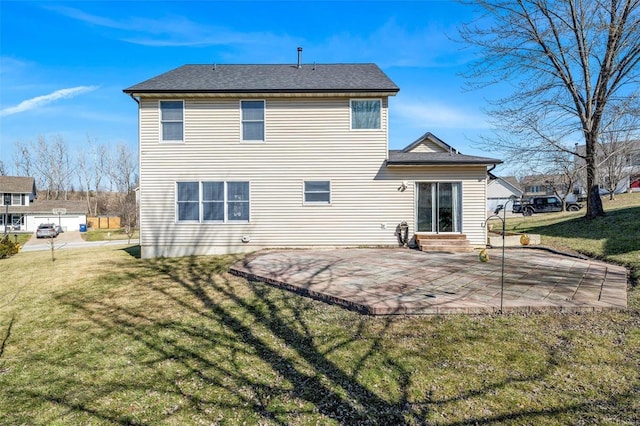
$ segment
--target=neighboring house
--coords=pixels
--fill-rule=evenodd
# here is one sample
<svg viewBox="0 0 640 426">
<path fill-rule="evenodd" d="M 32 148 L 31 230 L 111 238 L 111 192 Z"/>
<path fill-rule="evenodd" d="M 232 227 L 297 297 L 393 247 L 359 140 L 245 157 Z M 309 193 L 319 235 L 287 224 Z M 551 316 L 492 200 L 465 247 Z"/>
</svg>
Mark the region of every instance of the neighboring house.
<svg viewBox="0 0 640 426">
<path fill-rule="evenodd" d="M 521 188 L 516 176 L 499 177 L 489 173 L 489 181 L 487 185 L 487 212 L 494 212 L 498 205 L 503 205 L 504 207 L 511 197 L 516 197 L 518 200 L 524 196 L 524 192 Z M 510 211 L 512 206 L 508 205 L 506 209 Z"/>
<path fill-rule="evenodd" d="M 600 194 L 603 195 L 610 193 L 607 188 L 611 178 L 612 185 L 616 187 L 614 191 L 617 194 L 625 192 L 640 192 L 640 139 L 623 142 L 607 143 L 599 145 L 596 156 L 596 163 L 598 170 L 598 179 L 600 187 Z M 586 193 L 586 172 L 582 172 L 581 183 L 578 189 L 581 193 Z M 585 160 L 576 155 L 575 160 L 576 167 L 584 167 Z M 586 151 L 585 145 L 576 146 L 576 152 L 581 155 L 584 155 Z"/>
<path fill-rule="evenodd" d="M 345 247 L 398 244 L 399 225 L 406 220 L 410 234 L 465 236 L 473 246 L 486 245 L 485 217 L 487 166 L 501 162 L 494 159 L 462 155 L 429 132 L 403 150 L 388 151 L 388 98 L 400 90 L 375 64 L 340 64 L 304 66 L 297 65 L 186 65 L 123 90 L 139 104 L 140 182 L 140 228 L 142 257 L 172 256 L 244 252 L 276 247 Z"/>
<path fill-rule="evenodd" d="M 38 200 L 34 177 L 0 176 L 0 193 L 3 197 L 0 201 L 0 232 L 4 234 L 5 231 L 34 232 L 40 223 L 53 223 L 60 226 L 65 230 L 79 230 L 79 225 L 86 222 L 87 209 L 84 201 L 45 200 Z"/>
</svg>

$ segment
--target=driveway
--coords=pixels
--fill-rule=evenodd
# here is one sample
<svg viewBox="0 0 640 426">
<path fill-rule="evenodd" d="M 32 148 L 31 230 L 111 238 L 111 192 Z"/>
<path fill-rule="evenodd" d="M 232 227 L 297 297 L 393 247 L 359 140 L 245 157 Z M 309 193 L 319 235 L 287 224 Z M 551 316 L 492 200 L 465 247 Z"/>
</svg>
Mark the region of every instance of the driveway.
<svg viewBox="0 0 640 426">
<path fill-rule="evenodd" d="M 505 251 L 504 282 L 501 273 L 501 250 L 489 250 L 490 262 L 480 262 L 477 253 L 429 253 L 405 249 L 347 249 L 262 251 L 250 255 L 232 267 L 231 272 L 251 280 L 264 282 L 321 300 L 373 315 L 400 314 L 492 313 L 499 312 L 516 312 L 556 311 L 561 312 L 588 312 L 608 310 L 623 310 L 627 308 L 627 272 L 624 267 L 573 257 L 533 248 L 518 248 Z"/>
<path fill-rule="evenodd" d="M 69 231 L 59 234 L 55 239 L 43 238 L 39 239 L 35 237 L 35 234 L 25 243 L 22 249 L 23 252 L 46 250 L 50 249 L 50 243 L 53 241 L 55 249 L 78 248 L 111 245 L 127 245 L 127 240 L 116 240 L 91 242 L 83 241 L 80 231 Z M 132 239 L 130 244 L 135 244 L 139 243 L 137 239 Z"/>
</svg>

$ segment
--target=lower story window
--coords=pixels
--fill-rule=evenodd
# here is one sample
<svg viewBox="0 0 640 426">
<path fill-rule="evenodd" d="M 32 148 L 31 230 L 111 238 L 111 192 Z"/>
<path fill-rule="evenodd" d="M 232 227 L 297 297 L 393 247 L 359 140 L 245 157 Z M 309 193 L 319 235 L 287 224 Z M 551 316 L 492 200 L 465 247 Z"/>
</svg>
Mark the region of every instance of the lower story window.
<svg viewBox="0 0 640 426">
<path fill-rule="evenodd" d="M 249 182 L 237 181 L 200 181 L 196 182 L 177 182 L 177 200 L 176 213 L 178 222 L 249 222 L 250 212 Z"/>
<path fill-rule="evenodd" d="M 330 181 L 304 181 L 304 204 L 330 204 Z"/>
</svg>

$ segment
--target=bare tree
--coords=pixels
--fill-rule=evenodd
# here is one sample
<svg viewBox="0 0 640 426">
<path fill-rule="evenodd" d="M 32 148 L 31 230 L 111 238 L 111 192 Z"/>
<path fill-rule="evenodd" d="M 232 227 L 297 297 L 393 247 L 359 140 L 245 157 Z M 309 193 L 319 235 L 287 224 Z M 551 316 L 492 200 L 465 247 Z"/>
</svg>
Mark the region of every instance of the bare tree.
<svg viewBox="0 0 640 426">
<path fill-rule="evenodd" d="M 91 163 L 91 158 L 88 154 L 88 148 L 78 150 L 76 170 L 80 184 L 80 189 L 85 195 L 87 206 L 87 210 L 90 216 L 96 214 L 91 211 L 91 199 L 93 179 L 92 181 L 93 173 L 93 166 Z"/>
<path fill-rule="evenodd" d="M 34 170 L 33 163 L 33 157 L 31 152 L 31 148 L 32 144 L 21 142 L 17 142 L 14 146 L 14 163 L 17 176 L 34 177 L 38 181 L 37 177 L 33 175 Z"/>
<path fill-rule="evenodd" d="M 54 163 L 54 158 L 52 153 L 46 140 L 43 136 L 38 136 L 38 142 L 30 144 L 30 148 L 34 154 L 33 167 L 36 173 L 35 177 L 40 194 L 44 193 L 44 199 L 51 199 L 53 196 L 55 184 L 55 177 L 52 167 Z"/>
<path fill-rule="evenodd" d="M 118 192 L 117 196 L 119 213 L 121 218 L 121 222 L 128 234 L 130 234 L 137 223 L 137 207 L 135 190 L 137 182 L 137 161 L 134 154 L 124 145 L 117 145 L 115 154 L 112 158 L 110 180 L 115 186 Z"/>
<path fill-rule="evenodd" d="M 639 96 L 638 81 L 640 77 L 640 0 L 477 0 L 467 4 L 479 6 L 485 17 L 460 29 L 463 41 L 480 48 L 480 57 L 474 62 L 467 76 L 472 78 L 472 87 L 481 87 L 506 80 L 516 83 L 512 94 L 496 102 L 489 112 L 495 124 L 502 132 L 497 139 L 486 141 L 492 146 L 503 151 L 512 158 L 541 155 L 546 152 L 566 150 L 565 146 L 571 138 L 584 140 L 586 149 L 584 155 L 587 185 L 587 219 L 604 215 L 598 188 L 596 152 L 606 116 L 623 117 L 634 112 L 629 106 L 637 102 Z"/>
<path fill-rule="evenodd" d="M 57 199 L 64 198 L 66 201 L 74 171 L 74 167 L 69 156 L 69 150 L 68 145 L 61 136 L 56 136 L 52 142 L 48 142 L 43 136 L 38 136 L 38 142 L 30 145 L 30 149 L 34 152 L 34 158 L 33 165 L 37 174 L 36 178 L 39 187 L 44 189 L 46 199 Z"/>
<path fill-rule="evenodd" d="M 7 174 L 4 164 L 2 160 L 0 160 L 0 176 L 6 176 Z"/>
<path fill-rule="evenodd" d="M 558 198 L 561 199 L 563 211 L 566 211 L 566 205 L 569 195 L 571 195 L 574 188 L 579 181 L 580 173 L 585 169 L 577 165 L 573 156 L 566 151 L 557 151 L 549 160 L 547 172 L 548 176 L 555 176 L 555 178 L 550 179 L 546 182 Z"/>
<path fill-rule="evenodd" d="M 70 158 L 68 145 L 59 135 L 55 137 L 53 142 L 50 147 L 50 151 L 53 156 L 51 168 L 54 181 L 54 187 L 55 199 L 65 198 L 63 200 L 68 200 L 68 192 L 71 187 L 72 176 L 73 176 L 75 167 Z"/>
<path fill-rule="evenodd" d="M 105 146 L 101 144 L 94 144 L 91 149 L 91 154 L 93 158 L 93 168 L 95 189 L 94 210 L 93 209 L 95 215 L 99 215 L 98 209 L 101 191 L 101 184 L 104 178 L 108 176 L 111 161 L 107 150 Z"/>
<path fill-rule="evenodd" d="M 608 142 L 606 138 L 600 146 L 599 156 L 602 160 L 598 170 L 601 181 L 604 182 L 604 188 L 608 191 L 610 200 L 614 200 L 616 191 L 621 183 L 629 174 L 630 165 L 629 158 L 631 151 L 631 141 L 627 140 L 620 141 L 615 138 L 609 139 Z"/>
<path fill-rule="evenodd" d="M 96 143 L 96 140 L 87 135 L 87 143 L 83 148 L 79 150 L 77 160 L 77 173 L 85 195 L 87 203 L 87 208 L 90 215 L 98 216 L 98 206 L 100 194 L 100 186 L 104 176 L 109 172 L 107 166 L 110 162 L 105 146 Z"/>
</svg>

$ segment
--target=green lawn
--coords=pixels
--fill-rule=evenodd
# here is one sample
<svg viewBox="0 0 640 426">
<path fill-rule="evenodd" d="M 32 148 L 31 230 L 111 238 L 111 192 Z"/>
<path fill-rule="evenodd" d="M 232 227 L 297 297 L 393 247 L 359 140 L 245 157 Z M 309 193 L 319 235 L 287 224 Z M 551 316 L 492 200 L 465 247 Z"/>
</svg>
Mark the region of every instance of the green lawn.
<svg viewBox="0 0 640 426">
<path fill-rule="evenodd" d="M 636 425 L 640 412 L 640 301 L 638 288 L 630 288 L 629 311 L 594 314 L 568 314 L 368 317 L 257 283 L 251 283 L 227 273 L 229 265 L 241 257 L 228 256 L 149 260 L 136 259 L 137 249 L 102 248 L 58 251 L 54 263 L 47 252 L 22 253 L 0 262 L 3 278 L 0 288 L 0 424 L 146 424 L 313 425 L 317 424 L 450 425 L 480 424 L 539 425 L 591 424 Z M 629 224 L 620 222 L 619 215 L 636 205 L 608 211 L 621 229 L 597 245 L 599 256 L 633 260 L 637 245 L 616 241 L 627 237 Z M 587 236 L 563 235 L 562 223 L 580 219 L 562 215 L 556 220 L 541 214 L 511 227 L 550 232 L 569 248 L 576 241 L 597 241 Z"/>
<path fill-rule="evenodd" d="M 585 211 L 533 215 L 529 217 L 520 216 L 507 220 L 507 230 L 541 234 L 541 244 L 557 248 L 573 250 L 589 256 L 599 258 L 610 262 L 628 266 L 632 271 L 632 277 L 635 284 L 640 280 L 640 193 L 616 195 L 616 200 L 603 199 L 603 203 L 606 211 L 606 217 L 588 221 L 583 218 Z"/>
<path fill-rule="evenodd" d="M 125 232 L 124 228 L 120 228 L 116 229 L 91 229 L 86 232 L 82 233 L 82 238 L 86 241 L 98 241 L 121 240 L 127 240 L 128 236 Z M 135 229 L 131 238 L 136 240 L 139 236 L 139 231 Z"/>
</svg>

